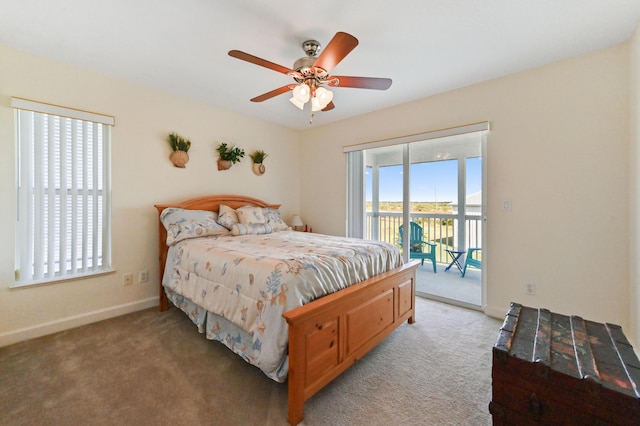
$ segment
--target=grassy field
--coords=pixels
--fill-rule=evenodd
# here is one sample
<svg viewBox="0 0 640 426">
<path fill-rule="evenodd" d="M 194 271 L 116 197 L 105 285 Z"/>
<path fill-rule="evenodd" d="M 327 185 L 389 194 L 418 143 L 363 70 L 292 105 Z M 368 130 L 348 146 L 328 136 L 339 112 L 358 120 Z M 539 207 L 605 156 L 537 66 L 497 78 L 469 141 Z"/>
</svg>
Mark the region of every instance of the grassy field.
<svg viewBox="0 0 640 426">
<path fill-rule="evenodd" d="M 453 213 L 452 203 L 448 202 L 441 203 L 429 202 L 410 202 L 410 213 L 442 213 L 449 214 Z M 398 201 L 381 201 L 379 204 L 379 212 L 386 212 L 401 213 L 402 211 L 403 203 Z M 367 213 L 372 211 L 372 203 L 367 201 L 366 208 Z"/>
</svg>

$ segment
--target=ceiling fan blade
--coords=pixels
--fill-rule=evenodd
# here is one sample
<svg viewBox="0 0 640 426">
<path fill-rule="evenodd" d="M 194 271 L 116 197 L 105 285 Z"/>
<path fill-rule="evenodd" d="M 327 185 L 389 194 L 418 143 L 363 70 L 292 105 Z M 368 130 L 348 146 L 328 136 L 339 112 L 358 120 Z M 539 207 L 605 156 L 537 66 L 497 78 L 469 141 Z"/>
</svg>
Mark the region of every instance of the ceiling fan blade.
<svg viewBox="0 0 640 426">
<path fill-rule="evenodd" d="M 263 94 L 258 96 L 251 99 L 252 102 L 261 102 L 267 100 L 271 98 L 287 92 L 291 90 L 296 86 L 294 85 L 286 85 Z"/>
<path fill-rule="evenodd" d="M 335 106 L 333 102 L 330 102 L 326 107 L 321 110 L 322 111 L 327 112 L 325 111 L 329 111 L 335 108 Z"/>
<path fill-rule="evenodd" d="M 338 87 L 362 88 L 367 89 L 384 90 L 388 89 L 392 84 L 392 80 L 387 78 L 362 77 L 344 76 L 331 76 L 331 79 L 327 82 L 327 86 Z"/>
<path fill-rule="evenodd" d="M 335 33 L 335 35 L 313 64 L 313 67 L 319 67 L 329 72 L 348 54 L 358 45 L 358 40 L 353 36 L 347 33 L 341 32 Z"/>
<path fill-rule="evenodd" d="M 228 52 L 229 56 L 255 64 L 284 74 L 288 74 L 294 72 L 292 69 L 285 67 L 263 59 L 247 53 L 240 51 L 236 50 L 232 50 Z"/>
</svg>

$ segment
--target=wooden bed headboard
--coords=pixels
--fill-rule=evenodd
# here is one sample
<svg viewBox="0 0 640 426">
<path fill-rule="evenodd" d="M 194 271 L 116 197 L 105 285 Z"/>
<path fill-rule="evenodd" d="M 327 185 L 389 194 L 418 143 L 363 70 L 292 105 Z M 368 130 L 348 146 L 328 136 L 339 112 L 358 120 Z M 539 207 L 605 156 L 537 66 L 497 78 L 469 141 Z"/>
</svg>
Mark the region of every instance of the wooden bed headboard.
<svg viewBox="0 0 640 426">
<path fill-rule="evenodd" d="M 202 210 L 218 212 L 220 204 L 224 204 L 234 209 L 244 206 L 266 207 L 271 208 L 278 209 L 281 204 L 271 204 L 255 198 L 238 195 L 211 195 L 190 199 L 179 203 L 169 204 L 158 204 L 154 206 L 158 211 L 158 227 L 159 267 L 159 290 L 160 302 L 159 307 L 161 311 L 167 310 L 169 306 L 167 298 L 162 285 L 164 271 L 168 250 L 166 243 L 167 233 L 160 219 L 161 212 L 167 208 L 178 208 L 190 210 Z"/>
</svg>

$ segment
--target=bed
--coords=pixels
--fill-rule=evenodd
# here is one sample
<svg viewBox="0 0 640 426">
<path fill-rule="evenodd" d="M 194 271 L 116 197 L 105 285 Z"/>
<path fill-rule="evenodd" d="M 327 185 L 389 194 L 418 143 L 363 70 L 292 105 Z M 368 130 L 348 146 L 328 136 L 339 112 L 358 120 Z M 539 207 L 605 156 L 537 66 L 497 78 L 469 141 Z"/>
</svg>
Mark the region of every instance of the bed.
<svg viewBox="0 0 640 426">
<path fill-rule="evenodd" d="M 216 195 L 191 199 L 180 203 L 156 205 L 159 215 L 160 311 L 168 310 L 170 303 L 184 311 L 207 337 L 221 342 L 276 381 L 288 380 L 288 420 L 292 425 L 302 422 L 305 401 L 353 364 L 405 321 L 414 323 L 415 305 L 415 271 L 419 262 L 401 263 L 393 250 L 381 251 L 384 243 L 356 240 L 279 229 L 273 233 L 267 224 L 230 227 L 232 231 L 210 232 L 202 237 L 180 239 L 180 234 L 167 224 L 169 215 L 186 211 L 190 213 L 214 212 L 216 221 L 223 222 L 229 209 L 256 214 L 256 210 L 275 211 L 280 207 L 255 198 L 235 195 Z M 304 280 L 320 276 L 320 290 L 298 290 L 295 282 L 282 281 L 284 275 Z M 361 258 L 366 251 L 372 251 L 378 265 L 359 264 L 344 266 Z M 322 261 L 328 265 L 317 263 L 315 259 L 326 258 L 320 253 L 326 243 L 331 252 L 337 253 L 336 260 Z M 230 279 L 229 287 L 220 284 L 224 276 Z M 258 283 L 267 282 L 267 289 L 258 290 Z M 279 285 L 268 286 L 276 277 Z M 292 254 L 291 247 L 296 247 L 296 255 Z M 343 283 L 354 280 L 354 284 Z"/>
</svg>

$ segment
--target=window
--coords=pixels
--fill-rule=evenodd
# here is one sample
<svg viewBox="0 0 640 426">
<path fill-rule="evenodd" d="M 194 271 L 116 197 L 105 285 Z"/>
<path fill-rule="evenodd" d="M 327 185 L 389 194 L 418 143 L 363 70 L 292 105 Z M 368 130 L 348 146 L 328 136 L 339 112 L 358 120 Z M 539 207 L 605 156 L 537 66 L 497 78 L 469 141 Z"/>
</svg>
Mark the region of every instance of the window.
<svg viewBox="0 0 640 426">
<path fill-rule="evenodd" d="M 111 127 L 114 123 L 113 117 L 50 105 L 12 97 L 12 106 L 15 110 L 17 153 L 17 213 L 15 286 L 21 286 L 74 278 L 102 273 L 111 270 L 111 232 L 110 141 Z"/>
</svg>

